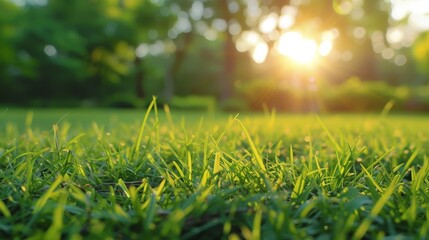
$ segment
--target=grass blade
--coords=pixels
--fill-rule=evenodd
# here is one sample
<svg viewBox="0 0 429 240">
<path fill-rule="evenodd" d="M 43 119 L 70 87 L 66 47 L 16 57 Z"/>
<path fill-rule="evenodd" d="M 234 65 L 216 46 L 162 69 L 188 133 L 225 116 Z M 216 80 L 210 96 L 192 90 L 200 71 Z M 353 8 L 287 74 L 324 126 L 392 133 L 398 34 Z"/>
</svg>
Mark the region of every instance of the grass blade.
<svg viewBox="0 0 429 240">
<path fill-rule="evenodd" d="M 53 213 L 52 222 L 52 223 L 47 232 L 45 236 L 46 239 L 61 239 L 61 235 L 63 226 L 63 219 L 65 207 L 67 200 L 66 196 L 64 194 L 60 199 L 60 200 Z"/>
<path fill-rule="evenodd" d="M 399 179 L 399 176 L 396 176 L 392 181 L 388 188 L 384 191 L 382 196 L 381 197 L 376 203 L 370 212 L 370 213 L 359 226 L 355 232 L 352 239 L 362 239 L 369 228 L 374 218 L 379 214 L 382 209 L 386 204 L 393 193 L 395 189 L 397 183 Z"/>
<path fill-rule="evenodd" d="M 127 186 L 126 186 L 125 182 L 121 179 L 119 179 L 118 182 L 118 186 L 122 189 L 128 199 L 130 197 L 130 193 Z"/>
<path fill-rule="evenodd" d="M 156 97 L 153 97 L 153 99 L 148 108 L 145 115 L 141 125 L 140 128 L 138 136 L 134 149 L 135 149 L 130 159 L 133 159 L 134 155 L 139 153 L 140 148 L 143 136 L 143 134 L 147 121 L 147 120 L 152 109 L 155 106 L 156 102 Z"/>
<path fill-rule="evenodd" d="M 264 164 L 263 160 L 259 152 L 256 147 L 254 142 L 251 137 L 243 123 L 239 120 L 237 118 L 237 120 L 241 127 L 249 143 L 253 154 L 256 161 L 256 165 L 260 167 L 260 169 L 264 172 L 266 172 L 266 168 Z"/>
<path fill-rule="evenodd" d="M 322 121 L 319 116 L 316 116 L 317 120 L 327 135 L 329 139 L 334 146 L 337 152 L 341 153 L 343 152 L 342 149 L 339 144 L 333 136 L 332 134 L 327 127 Z"/>
<path fill-rule="evenodd" d="M 261 239 L 261 230 L 262 214 L 262 210 L 258 210 L 260 211 L 257 211 L 254 218 L 252 231 L 252 235 L 251 239 L 253 240 L 257 240 Z"/>
<path fill-rule="evenodd" d="M 12 215 L 11 214 L 9 210 L 4 202 L 0 199 L 0 211 L 3 215 L 4 217 L 8 218 Z"/>
<path fill-rule="evenodd" d="M 63 179 L 64 178 L 60 175 L 51 185 L 45 193 L 39 199 L 36 203 L 33 210 L 33 214 L 38 214 L 43 208 L 46 204 L 48 200 L 52 195 L 54 191 L 61 183 Z"/>
<path fill-rule="evenodd" d="M 305 183 L 306 175 L 304 171 L 301 175 L 299 175 L 295 182 L 295 186 L 294 187 L 291 195 L 291 199 L 298 199 L 302 192 L 303 192 L 305 185 Z"/>
<path fill-rule="evenodd" d="M 221 153 L 217 152 L 215 155 L 215 159 L 213 169 L 213 174 L 214 174 L 218 173 L 221 169 L 220 162 L 221 157 Z"/>
</svg>

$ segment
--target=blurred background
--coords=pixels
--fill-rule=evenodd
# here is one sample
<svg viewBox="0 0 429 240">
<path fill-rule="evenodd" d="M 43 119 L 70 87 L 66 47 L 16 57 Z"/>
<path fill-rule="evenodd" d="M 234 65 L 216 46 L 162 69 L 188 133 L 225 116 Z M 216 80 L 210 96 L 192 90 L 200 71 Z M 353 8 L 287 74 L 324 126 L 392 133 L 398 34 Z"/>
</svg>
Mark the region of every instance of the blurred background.
<svg viewBox="0 0 429 240">
<path fill-rule="evenodd" d="M 380 111 L 389 101 L 395 103 L 394 108 L 403 111 L 429 111 L 429 1 L 425 0 L 226 0 L 46 0 L 0 0 L 0 107 L 103 107 L 136 108 L 146 107 L 155 94 L 160 104 L 166 103 L 173 107 L 199 109 L 247 110 L 252 111 L 274 108 L 280 111 L 307 112 L 362 111 Z"/>
</svg>

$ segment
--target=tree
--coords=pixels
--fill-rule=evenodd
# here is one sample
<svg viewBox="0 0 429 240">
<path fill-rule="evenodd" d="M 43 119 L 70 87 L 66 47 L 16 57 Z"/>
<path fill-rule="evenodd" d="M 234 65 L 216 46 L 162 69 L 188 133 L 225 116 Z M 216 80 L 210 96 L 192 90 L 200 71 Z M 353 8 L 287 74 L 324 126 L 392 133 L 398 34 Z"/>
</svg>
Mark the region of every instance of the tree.
<svg viewBox="0 0 429 240">
<path fill-rule="evenodd" d="M 287 74 L 298 69 L 297 64 L 280 55 L 278 48 L 283 34 L 287 32 L 298 32 L 320 44 L 328 34 L 335 35 L 332 39 L 333 49 L 318 65 L 319 77 L 339 82 L 355 74 L 364 79 L 397 79 L 404 70 L 392 70 L 392 64 L 403 66 L 413 58 L 423 67 L 426 62 L 424 55 L 425 37 L 419 38 L 413 55 L 405 42 L 407 35 L 400 41 L 398 37 L 408 20 L 407 16 L 399 17 L 394 14 L 395 3 L 391 1 L 334 0 L 330 1 L 308 0 L 223 0 L 215 1 L 197 0 L 187 1 L 165 0 L 142 1 L 130 0 L 89 1 L 79 0 L 67 2 L 58 0 L 42 1 L 25 1 L 25 5 L 19 6 L 9 1 L 0 0 L 0 8 L 7 10 L 0 17 L 0 88 L 9 90 L 0 99 L 12 98 L 17 95 L 24 96 L 21 104 L 28 104 L 34 100 L 45 103 L 51 99 L 77 101 L 81 99 L 93 99 L 97 104 L 117 93 L 143 99 L 148 95 L 157 94 L 168 103 L 174 95 L 193 94 L 205 94 L 216 95 L 221 102 L 235 97 L 235 83 L 258 78 L 284 79 Z M 253 62 L 256 50 L 260 51 L 258 60 Z M 428 74 L 423 69 L 420 74 Z M 394 83 L 401 81 L 388 80 Z M 413 68 L 409 67 L 412 75 Z"/>
<path fill-rule="evenodd" d="M 18 91 L 16 84 L 14 84 L 13 76 L 19 74 L 20 74 L 17 64 L 17 59 L 18 57 L 16 52 L 14 49 L 14 41 L 17 33 L 14 27 L 14 21 L 20 13 L 20 9 L 8 1 L 0 0 L 0 9 L 2 9 L 2 13 L 0 16 L 0 89 L 2 89 L 2 94 L 0 94 L 0 101 L 9 102 L 13 99 L 15 99 L 14 92 Z"/>
<path fill-rule="evenodd" d="M 26 95 L 33 99 L 39 99 L 45 102 L 49 99 L 78 99 L 91 97 L 98 92 L 100 87 L 98 80 L 85 82 L 90 79 L 95 79 L 91 70 L 91 54 L 96 47 L 109 45 L 108 40 L 104 31 L 107 21 L 104 14 L 105 6 L 101 3 L 92 1 L 88 2 L 80 0 L 68 3 L 62 1 L 54 0 L 42 5 L 25 5 L 19 22 L 20 30 L 15 45 L 19 52 L 26 56 L 20 64 L 20 72 L 31 72 L 35 75 L 21 75 L 17 77 L 25 86 L 28 91 Z M 23 62 L 32 62 L 32 65 L 24 65 Z"/>
</svg>

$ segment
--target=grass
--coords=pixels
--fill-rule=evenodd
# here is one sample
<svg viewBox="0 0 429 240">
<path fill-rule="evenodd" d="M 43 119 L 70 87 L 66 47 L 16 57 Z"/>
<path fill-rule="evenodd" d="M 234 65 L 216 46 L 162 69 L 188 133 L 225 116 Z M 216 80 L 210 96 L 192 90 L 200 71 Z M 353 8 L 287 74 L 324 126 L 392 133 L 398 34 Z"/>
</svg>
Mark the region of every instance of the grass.
<svg viewBox="0 0 429 240">
<path fill-rule="evenodd" d="M 0 113 L 0 238 L 10 239 L 198 239 L 425 239 L 429 237 L 429 208 L 428 117 L 423 115 L 322 115 L 283 115 L 272 112 L 232 116 L 214 113 L 208 114 L 166 111 L 153 105 L 151 111 L 79 110 L 6 110 Z"/>
</svg>

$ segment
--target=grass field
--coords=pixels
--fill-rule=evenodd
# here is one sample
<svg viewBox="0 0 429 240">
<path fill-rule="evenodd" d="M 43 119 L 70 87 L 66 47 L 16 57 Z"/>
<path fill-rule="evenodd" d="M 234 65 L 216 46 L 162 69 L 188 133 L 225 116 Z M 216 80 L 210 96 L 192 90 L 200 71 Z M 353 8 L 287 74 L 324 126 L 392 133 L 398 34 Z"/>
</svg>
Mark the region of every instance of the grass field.
<svg viewBox="0 0 429 240">
<path fill-rule="evenodd" d="M 222 113 L 172 112 L 152 108 L 148 111 L 90 110 L 0 110 L 0 238 L 10 239 L 232 239 L 429 239 L 429 133 L 428 116 L 392 114 L 292 115 L 275 113 L 230 115 Z"/>
</svg>

